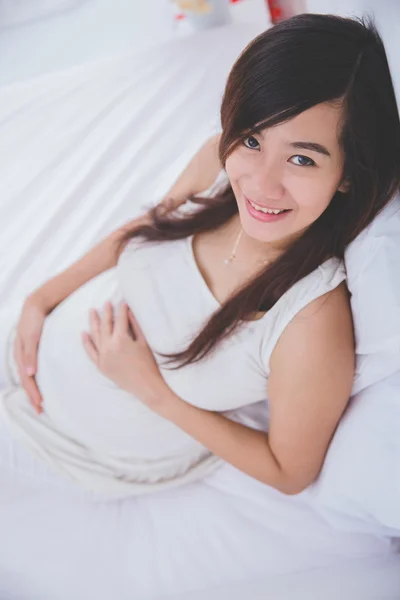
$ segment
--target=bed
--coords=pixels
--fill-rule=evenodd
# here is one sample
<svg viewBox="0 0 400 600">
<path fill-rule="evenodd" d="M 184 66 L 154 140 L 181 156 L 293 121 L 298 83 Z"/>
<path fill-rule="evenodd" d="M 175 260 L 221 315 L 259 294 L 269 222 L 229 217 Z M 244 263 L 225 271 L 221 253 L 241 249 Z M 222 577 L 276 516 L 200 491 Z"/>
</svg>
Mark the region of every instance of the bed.
<svg viewBox="0 0 400 600">
<path fill-rule="evenodd" d="M 85 65 L 5 86 L 0 91 L 1 220 L 0 245 L 0 339 L 18 315 L 25 295 L 48 278 L 65 268 L 106 234 L 160 200 L 203 142 L 220 129 L 218 109 L 226 77 L 237 55 L 260 30 L 256 25 L 232 25 L 221 29 L 207 31 L 188 39 L 177 39 L 152 48 L 89 65 Z M 400 554 L 370 556 L 366 553 L 347 562 L 336 560 L 329 566 L 275 576 L 249 575 L 246 580 L 225 581 L 182 591 L 149 592 L 135 598 L 202 600 L 230 599 L 275 600 L 322 598 L 326 600 L 395 600 L 400 598 Z M 0 572 L 0 596 L 7 600 L 30 595 L 32 583 L 22 563 L 9 571 Z M 40 596 L 40 600 L 67 600 L 68 567 L 59 570 L 32 557 L 36 569 L 48 569 L 49 586 Z M 95 584 L 92 589 L 75 591 L 74 598 L 96 597 L 100 600 L 113 597 L 123 600 L 129 596 L 105 590 L 101 597 Z M 180 569 L 189 572 L 193 561 L 204 559 L 207 548 L 198 546 L 193 554 L 182 555 Z M 185 506 L 195 514 L 197 501 L 188 494 Z M 223 502 L 214 507 L 223 517 Z M 7 490 L 7 480 L 2 480 L 0 489 Z M 23 498 L 15 498 L 25 512 Z M 221 542 L 216 531 L 215 546 Z M 306 526 L 296 521 L 292 526 Z"/>
</svg>

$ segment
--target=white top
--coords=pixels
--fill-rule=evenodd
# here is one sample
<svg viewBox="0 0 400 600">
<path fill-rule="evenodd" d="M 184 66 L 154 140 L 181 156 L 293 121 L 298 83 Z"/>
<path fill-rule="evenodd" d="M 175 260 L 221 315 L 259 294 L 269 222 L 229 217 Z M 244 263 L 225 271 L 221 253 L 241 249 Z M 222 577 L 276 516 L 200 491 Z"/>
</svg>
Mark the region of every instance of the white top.
<svg viewBox="0 0 400 600">
<path fill-rule="evenodd" d="M 88 329 L 88 314 L 91 307 L 101 308 L 109 298 L 115 305 L 124 298 L 138 320 L 150 346 L 155 352 L 170 353 L 183 349 L 220 305 L 207 286 L 197 266 L 190 237 L 178 241 L 144 244 L 134 239 L 127 245 L 116 266 L 85 284 L 58 306 L 46 319 L 39 350 L 37 380 L 44 399 L 44 413 L 38 417 L 31 407 L 23 390 L 15 384 L 3 394 L 3 407 L 7 421 L 17 436 L 25 441 L 33 451 L 62 472 L 94 492 L 111 497 L 140 494 L 177 485 L 200 478 L 222 464 L 222 460 L 173 424 L 159 416 L 101 374 L 87 356 L 82 346 L 81 332 Z M 224 413 L 231 418 L 256 428 L 268 428 L 267 386 L 271 353 L 279 337 L 294 315 L 316 298 L 335 288 L 346 278 L 344 266 L 338 259 L 330 259 L 287 291 L 269 312 L 259 320 L 250 322 L 218 345 L 215 351 L 199 362 L 176 370 L 161 369 L 167 384 L 184 400 L 198 407 Z M 254 418 L 254 408 L 265 407 L 263 419 Z"/>
</svg>

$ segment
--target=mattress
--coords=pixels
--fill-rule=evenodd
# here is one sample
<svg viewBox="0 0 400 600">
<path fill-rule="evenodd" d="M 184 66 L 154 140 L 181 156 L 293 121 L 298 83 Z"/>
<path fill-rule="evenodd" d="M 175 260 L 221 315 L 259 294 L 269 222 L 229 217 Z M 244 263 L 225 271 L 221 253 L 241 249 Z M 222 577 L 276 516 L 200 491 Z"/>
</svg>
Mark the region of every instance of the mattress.
<svg viewBox="0 0 400 600">
<path fill-rule="evenodd" d="M 160 200 L 207 137 L 220 130 L 218 110 L 228 72 L 238 54 L 259 31 L 258 27 L 235 25 L 199 34 L 188 40 L 176 40 L 141 52 L 71 69 L 4 87 L 0 90 L 0 157 L 1 171 L 0 218 L 2 225 L 0 235 L 0 345 L 11 324 L 17 317 L 25 296 L 37 286 L 69 265 L 109 232 Z M 400 555 L 366 556 L 347 561 L 332 560 L 332 564 L 290 573 L 271 575 L 256 574 L 250 565 L 245 580 L 236 580 L 232 562 L 232 582 L 215 576 L 196 589 L 175 587 L 173 592 L 144 594 L 143 598 L 199 600 L 236 599 L 270 600 L 323 598 L 327 600 L 394 600 L 400 598 Z M 26 519 L 32 509 L 24 498 L 29 498 L 30 482 L 15 484 L 2 473 L 2 509 L 14 503 Z M 223 543 L 216 527 L 215 538 L 202 542 L 180 555 L 180 569 L 187 572 L 211 557 L 209 547 L 219 547 Z M 246 521 L 262 509 L 251 496 L 252 484 L 243 495 L 239 477 L 236 481 L 234 504 L 241 516 L 241 531 L 246 531 Z M 186 514 L 207 516 L 202 499 L 207 500 L 211 482 L 188 493 L 184 503 Z M 7 599 L 18 598 L 9 590 L 23 589 L 21 581 L 31 590 L 27 569 L 19 573 L 0 572 L 0 583 L 8 586 Z M 39 596 L 41 600 L 65 599 L 60 585 L 59 596 L 52 590 Z M 37 506 L 38 514 L 44 511 L 43 523 L 49 525 L 44 498 Z M 39 559 L 31 574 L 49 567 Z M 218 500 L 220 524 L 226 518 L 222 503 Z M 160 571 L 164 568 L 163 556 L 154 557 Z M 271 514 L 271 531 L 265 530 L 264 536 L 272 535 L 275 515 Z M 214 499 L 226 493 L 217 484 Z M 59 572 L 60 582 L 68 580 L 69 574 Z M 288 548 L 290 544 L 290 525 L 286 529 Z M 234 470 L 228 470 L 227 478 L 236 477 Z M 246 543 L 253 545 L 247 530 Z M 274 495 L 274 506 L 280 505 Z M 159 512 L 161 504 L 154 501 Z"/>
</svg>

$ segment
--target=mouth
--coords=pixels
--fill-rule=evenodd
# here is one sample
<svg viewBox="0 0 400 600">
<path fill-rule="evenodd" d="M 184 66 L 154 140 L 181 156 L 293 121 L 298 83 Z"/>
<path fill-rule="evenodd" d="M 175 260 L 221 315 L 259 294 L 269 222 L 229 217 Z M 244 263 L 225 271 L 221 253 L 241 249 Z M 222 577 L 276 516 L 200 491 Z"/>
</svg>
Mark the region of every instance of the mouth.
<svg viewBox="0 0 400 600">
<path fill-rule="evenodd" d="M 246 207 L 250 215 L 257 220 L 264 222 L 273 222 L 284 219 L 286 216 L 292 212 L 292 209 L 278 209 L 266 207 L 262 207 L 252 202 L 244 195 Z"/>
</svg>

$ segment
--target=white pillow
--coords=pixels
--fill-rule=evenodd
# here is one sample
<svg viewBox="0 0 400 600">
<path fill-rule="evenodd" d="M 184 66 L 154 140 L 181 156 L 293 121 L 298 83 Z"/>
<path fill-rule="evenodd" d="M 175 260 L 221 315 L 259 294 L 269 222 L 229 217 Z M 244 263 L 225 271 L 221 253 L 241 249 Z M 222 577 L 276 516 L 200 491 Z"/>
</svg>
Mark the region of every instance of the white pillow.
<svg viewBox="0 0 400 600">
<path fill-rule="evenodd" d="M 375 219 L 373 223 L 354 240 L 347 250 L 345 257 L 353 315 L 356 340 L 357 366 L 352 398 L 339 424 L 331 443 L 319 478 L 304 493 L 310 495 L 318 511 L 335 524 L 346 529 L 357 529 L 400 536 L 400 197 L 396 197 Z"/>
<path fill-rule="evenodd" d="M 400 369 L 400 196 L 397 196 L 349 246 L 345 254 L 345 260 L 348 279 L 347 284 L 352 295 L 351 300 L 355 330 L 358 367 L 353 389 L 354 394 Z"/>
</svg>

